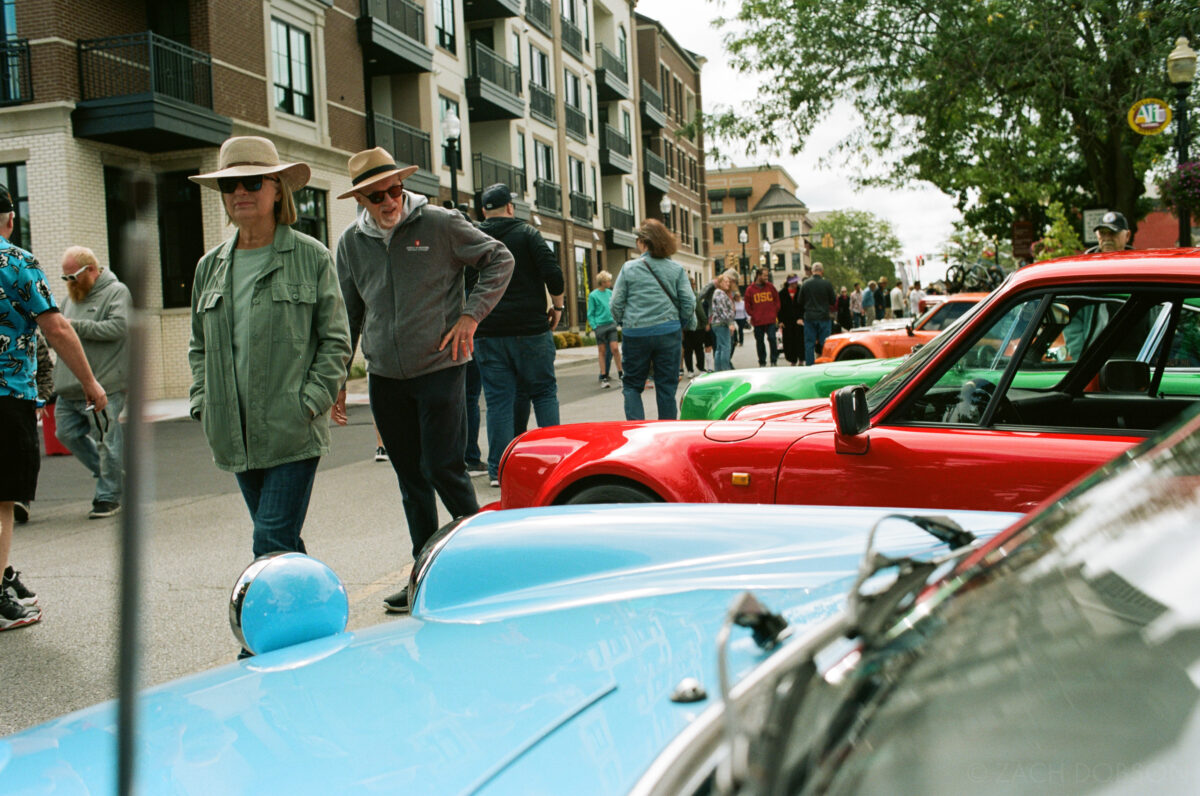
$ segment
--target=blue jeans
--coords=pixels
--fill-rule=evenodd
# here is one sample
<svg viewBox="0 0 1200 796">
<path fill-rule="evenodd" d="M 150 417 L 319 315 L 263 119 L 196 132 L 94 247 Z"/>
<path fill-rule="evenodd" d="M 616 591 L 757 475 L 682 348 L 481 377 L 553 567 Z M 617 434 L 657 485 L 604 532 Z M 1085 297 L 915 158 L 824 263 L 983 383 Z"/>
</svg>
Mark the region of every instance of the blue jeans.
<svg viewBox="0 0 1200 796">
<path fill-rule="evenodd" d="M 769 342 L 770 364 L 775 365 L 778 358 L 776 335 L 777 328 L 776 323 L 753 326 L 759 366 L 767 366 L 767 351 L 764 345 L 764 335 Z"/>
<path fill-rule="evenodd" d="M 677 408 L 675 399 L 682 348 L 682 331 L 677 331 L 666 334 L 646 336 L 630 336 L 627 331 L 622 343 L 623 374 L 623 393 L 626 420 L 645 420 L 642 393 L 652 364 L 654 372 L 654 385 L 659 419 L 677 419 Z"/>
<path fill-rule="evenodd" d="M 809 366 L 814 365 L 815 352 L 819 352 L 823 347 L 826 339 L 831 334 L 832 324 L 831 320 L 817 321 L 806 320 L 804 326 L 804 348 L 805 364 Z"/>
<path fill-rule="evenodd" d="M 467 362 L 465 374 L 466 420 L 466 438 L 465 461 L 467 465 L 478 465 L 481 461 L 481 452 L 478 442 L 478 437 L 480 425 L 480 416 L 479 401 L 482 391 L 482 384 L 477 363 L 472 359 Z"/>
<path fill-rule="evenodd" d="M 732 334 L 728 326 L 718 325 L 711 328 L 714 335 L 714 349 L 715 371 L 731 370 Z"/>
<path fill-rule="evenodd" d="M 278 551 L 306 553 L 301 534 L 320 457 L 315 457 L 268 468 L 249 470 L 235 475 L 254 525 L 253 534 L 253 555 L 257 557 Z"/>
<path fill-rule="evenodd" d="M 99 423 L 105 426 L 102 430 L 90 411 L 85 411 L 86 401 L 58 397 L 55 410 L 56 437 L 97 479 L 93 501 L 119 503 L 123 492 L 123 441 L 122 428 L 118 420 L 126 399 L 125 391 L 115 391 L 108 395 L 108 405 L 100 415 Z"/>
<path fill-rule="evenodd" d="M 516 419 L 518 410 L 527 419 L 527 402 L 531 401 L 538 425 L 542 427 L 558 425 L 560 420 L 554 364 L 556 353 L 552 332 L 548 331 L 534 335 L 503 337 L 484 337 L 475 339 L 475 359 L 478 364 L 487 408 L 486 423 L 489 449 L 487 462 L 490 479 L 497 478 L 500 459 L 515 435 Z"/>
</svg>

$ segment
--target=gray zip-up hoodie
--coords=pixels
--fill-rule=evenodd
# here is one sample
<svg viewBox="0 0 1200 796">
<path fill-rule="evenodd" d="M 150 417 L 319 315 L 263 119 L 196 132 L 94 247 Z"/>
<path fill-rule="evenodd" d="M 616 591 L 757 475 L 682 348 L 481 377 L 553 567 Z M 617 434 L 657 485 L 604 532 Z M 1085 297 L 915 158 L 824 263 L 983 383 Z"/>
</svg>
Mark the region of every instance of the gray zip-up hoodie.
<svg viewBox="0 0 1200 796">
<path fill-rule="evenodd" d="M 120 392 L 127 388 L 127 366 L 128 324 L 131 302 L 130 291 L 110 270 L 102 270 L 84 300 L 77 302 L 70 298 L 63 302 L 61 313 L 71 324 L 79 338 L 93 373 L 106 392 Z M 85 396 L 81 384 L 60 356 L 55 366 L 53 375 L 55 392 L 61 397 L 74 400 L 83 400 Z"/>
<path fill-rule="evenodd" d="M 396 379 L 411 378 L 463 363 L 464 359 L 451 360 L 451 346 L 438 350 L 441 340 L 463 314 L 482 321 L 503 296 L 513 270 L 514 259 L 504 245 L 479 230 L 457 211 L 431 206 L 423 196 L 405 191 L 401 221 L 385 235 L 364 207 L 342 235 L 337 246 L 336 265 L 349 319 L 352 352 L 362 335 L 362 349 L 369 373 Z M 464 268 L 473 267 L 480 273 L 475 286 L 464 301 Z"/>
</svg>

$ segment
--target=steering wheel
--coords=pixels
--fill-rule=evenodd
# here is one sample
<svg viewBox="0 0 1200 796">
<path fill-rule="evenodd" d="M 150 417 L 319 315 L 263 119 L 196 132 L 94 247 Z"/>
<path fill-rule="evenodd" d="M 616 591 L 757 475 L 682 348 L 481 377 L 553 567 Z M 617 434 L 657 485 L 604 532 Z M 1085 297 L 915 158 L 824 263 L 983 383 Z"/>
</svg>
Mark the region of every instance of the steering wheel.
<svg viewBox="0 0 1200 796">
<path fill-rule="evenodd" d="M 961 387 L 957 402 L 949 406 L 944 417 L 944 422 L 976 425 L 981 421 L 985 410 L 996 389 L 996 384 L 983 378 L 968 379 Z M 1011 403 L 1007 398 L 1002 397 L 994 416 L 995 420 L 1016 420 L 1015 412 Z"/>
</svg>

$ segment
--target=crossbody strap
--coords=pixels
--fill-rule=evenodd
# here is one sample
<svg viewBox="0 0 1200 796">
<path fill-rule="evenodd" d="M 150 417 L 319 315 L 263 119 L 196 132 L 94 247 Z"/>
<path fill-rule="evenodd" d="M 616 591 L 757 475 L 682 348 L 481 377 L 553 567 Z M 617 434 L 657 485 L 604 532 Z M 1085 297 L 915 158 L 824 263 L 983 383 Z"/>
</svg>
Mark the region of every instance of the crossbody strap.
<svg viewBox="0 0 1200 796">
<path fill-rule="evenodd" d="M 649 261 L 643 258 L 642 263 L 646 265 L 647 269 L 652 276 L 677 309 L 678 311 L 678 301 L 674 295 L 670 292 L 657 274 L 653 270 L 650 266 Z"/>
</svg>

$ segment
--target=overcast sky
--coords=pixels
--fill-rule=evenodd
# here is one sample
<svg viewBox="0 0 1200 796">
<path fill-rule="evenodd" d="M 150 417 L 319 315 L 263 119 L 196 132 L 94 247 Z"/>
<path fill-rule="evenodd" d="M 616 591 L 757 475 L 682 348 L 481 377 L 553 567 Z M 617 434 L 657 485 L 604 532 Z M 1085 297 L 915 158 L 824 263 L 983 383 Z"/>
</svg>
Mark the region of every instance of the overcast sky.
<svg viewBox="0 0 1200 796">
<path fill-rule="evenodd" d="M 850 182 L 851 170 L 838 164 L 824 169 L 818 163 L 846 133 L 845 118 L 832 113 L 830 121 L 818 125 L 803 151 L 797 156 L 759 154 L 751 159 L 725 148 L 724 154 L 738 166 L 752 166 L 769 161 L 783 166 L 797 182 L 799 198 L 812 210 L 855 209 L 868 210 L 891 222 L 901 240 L 904 258 L 911 262 L 918 253 L 930 254 L 939 250 L 952 231 L 952 223 L 960 217 L 950 198 L 930 186 L 915 186 L 907 190 L 881 189 L 855 190 Z M 680 45 L 708 59 L 702 70 L 702 88 L 705 111 L 711 110 L 717 105 L 737 105 L 730 99 L 746 93 L 747 79 L 731 70 L 720 42 L 720 34 L 708 24 L 720 9 L 706 0 L 684 3 L 679 0 L 638 0 L 636 11 L 663 23 Z M 733 14 L 732 8 L 725 8 L 726 14 Z"/>
</svg>

